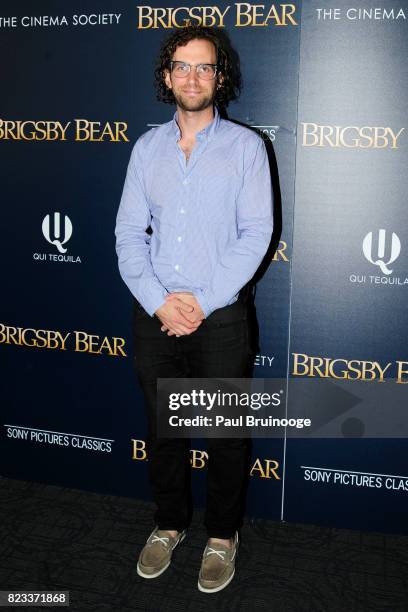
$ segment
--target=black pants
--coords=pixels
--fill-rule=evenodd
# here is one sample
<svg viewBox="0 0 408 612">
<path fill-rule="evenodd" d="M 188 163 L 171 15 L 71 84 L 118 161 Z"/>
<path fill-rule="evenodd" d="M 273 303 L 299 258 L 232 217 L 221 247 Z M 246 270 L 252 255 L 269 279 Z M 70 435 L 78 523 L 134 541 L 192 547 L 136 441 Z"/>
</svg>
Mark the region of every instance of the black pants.
<svg viewBox="0 0 408 612">
<path fill-rule="evenodd" d="M 247 306 L 243 298 L 233 304 L 215 311 L 190 335 L 178 337 L 168 335 L 160 329 L 162 324 L 157 317 L 150 317 L 135 300 L 134 326 L 135 338 L 135 367 L 144 393 L 148 415 L 149 429 L 147 443 L 149 478 L 157 510 L 153 519 L 160 529 L 180 531 L 188 526 L 191 519 L 192 508 L 191 497 L 189 440 L 158 438 L 156 434 L 156 414 L 157 378 L 210 378 L 214 377 L 237 378 L 246 376 L 249 357 Z M 235 438 L 225 439 L 208 438 L 207 498 L 204 522 L 209 537 L 230 539 L 242 523 L 248 468 L 248 440 Z"/>
</svg>

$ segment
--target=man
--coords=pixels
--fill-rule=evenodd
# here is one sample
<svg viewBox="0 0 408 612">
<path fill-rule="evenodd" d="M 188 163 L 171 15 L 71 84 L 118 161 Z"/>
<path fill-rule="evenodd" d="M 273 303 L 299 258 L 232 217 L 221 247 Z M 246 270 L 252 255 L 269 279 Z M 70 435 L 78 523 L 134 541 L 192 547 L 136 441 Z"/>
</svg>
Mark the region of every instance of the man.
<svg viewBox="0 0 408 612">
<path fill-rule="evenodd" d="M 135 364 L 147 404 L 149 427 L 147 443 L 150 481 L 157 510 L 154 517 L 156 526 L 139 556 L 137 572 L 146 579 L 158 576 L 169 566 L 174 548 L 184 539 L 191 515 L 189 448 L 185 440 L 158 438 L 156 430 L 156 378 L 195 377 L 244 377 L 248 361 L 247 305 L 241 290 L 254 275 L 268 248 L 272 232 L 272 194 L 268 161 L 264 143 L 253 131 L 221 118 L 218 109 L 237 96 L 240 78 L 226 37 L 213 29 L 197 26 L 188 26 L 171 35 L 162 47 L 156 74 L 159 99 L 177 104 L 173 120 L 147 132 L 138 139 L 132 151 L 116 223 L 117 249 L 120 273 L 135 298 Z M 208 536 L 198 580 L 198 588 L 204 592 L 218 592 L 233 579 L 247 472 L 247 441 L 243 439 L 222 439 L 208 438 L 207 502 L 204 520 Z"/>
</svg>

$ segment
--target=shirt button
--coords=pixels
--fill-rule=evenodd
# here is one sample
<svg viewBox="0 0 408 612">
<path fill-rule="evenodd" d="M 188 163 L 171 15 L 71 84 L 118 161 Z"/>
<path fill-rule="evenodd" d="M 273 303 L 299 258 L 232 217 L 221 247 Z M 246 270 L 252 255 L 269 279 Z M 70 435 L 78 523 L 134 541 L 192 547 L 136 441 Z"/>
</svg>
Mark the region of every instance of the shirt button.
<svg viewBox="0 0 408 612">
<path fill-rule="evenodd" d="M 189 180 L 188 179 L 184 179 L 183 181 L 183 185 L 187 185 L 189 182 Z"/>
<path fill-rule="evenodd" d="M 185 209 L 183 208 L 181 208 L 180 211 L 181 214 L 184 214 L 185 213 Z"/>
<path fill-rule="evenodd" d="M 180 264 L 176 264 L 174 267 L 175 270 L 178 271 L 180 266 L 178 265 Z"/>
<path fill-rule="evenodd" d="M 177 239 L 178 242 L 181 242 L 182 241 L 182 237 L 180 236 L 178 236 Z"/>
</svg>

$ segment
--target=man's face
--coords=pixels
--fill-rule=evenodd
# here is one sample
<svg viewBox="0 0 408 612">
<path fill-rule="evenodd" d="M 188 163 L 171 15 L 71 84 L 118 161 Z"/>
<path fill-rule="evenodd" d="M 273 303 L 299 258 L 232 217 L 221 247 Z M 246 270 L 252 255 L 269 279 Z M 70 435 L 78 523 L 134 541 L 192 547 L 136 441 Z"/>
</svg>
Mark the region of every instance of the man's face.
<svg viewBox="0 0 408 612">
<path fill-rule="evenodd" d="M 198 77 L 195 69 L 191 68 L 190 72 L 186 77 L 180 78 L 175 77 L 168 71 L 165 72 L 165 80 L 166 84 L 172 91 L 177 104 L 182 110 L 189 111 L 201 111 L 212 105 L 215 97 L 217 84 L 217 78 L 209 80 L 203 80 Z M 217 64 L 216 49 L 212 42 L 204 39 L 195 39 L 190 41 L 184 46 L 179 46 L 175 51 L 171 60 L 187 62 L 192 65 L 203 64 Z"/>
</svg>

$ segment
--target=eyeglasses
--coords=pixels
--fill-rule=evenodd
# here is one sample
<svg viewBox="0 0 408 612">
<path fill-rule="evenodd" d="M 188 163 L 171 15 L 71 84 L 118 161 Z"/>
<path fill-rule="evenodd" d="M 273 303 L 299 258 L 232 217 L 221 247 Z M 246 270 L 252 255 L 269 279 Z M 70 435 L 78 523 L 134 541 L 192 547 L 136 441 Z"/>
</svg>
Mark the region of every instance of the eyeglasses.
<svg viewBox="0 0 408 612">
<path fill-rule="evenodd" d="M 180 61 L 170 61 L 170 68 L 173 75 L 178 78 L 183 78 L 187 77 L 190 73 L 192 67 L 196 68 L 196 73 L 199 78 L 205 80 L 209 80 L 214 79 L 217 73 L 217 64 L 198 64 L 194 66 L 188 63 Z"/>
</svg>

